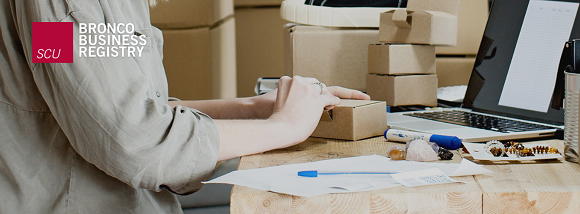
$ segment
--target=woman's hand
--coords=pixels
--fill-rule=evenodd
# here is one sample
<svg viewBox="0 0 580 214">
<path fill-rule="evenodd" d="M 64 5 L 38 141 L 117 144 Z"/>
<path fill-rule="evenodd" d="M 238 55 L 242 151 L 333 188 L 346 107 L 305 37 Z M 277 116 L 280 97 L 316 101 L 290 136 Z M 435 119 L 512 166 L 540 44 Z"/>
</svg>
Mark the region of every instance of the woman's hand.
<svg viewBox="0 0 580 214">
<path fill-rule="evenodd" d="M 313 132 L 317 125 L 324 108 L 340 104 L 340 99 L 332 94 L 324 87 L 318 84 L 318 80 L 311 78 L 306 78 L 298 76 L 290 77 L 284 76 L 279 80 L 276 101 L 273 109 L 273 113 L 269 120 L 280 122 L 288 125 L 288 132 L 294 133 L 288 137 L 292 137 L 292 143 L 298 143 L 303 141 Z"/>
<path fill-rule="evenodd" d="M 285 76 L 280 79 L 278 89 L 263 95 L 252 97 L 250 103 L 256 113 L 253 118 L 263 118 L 268 120 L 214 120 L 220 134 L 220 150 L 219 159 L 222 160 L 295 145 L 307 139 L 315 129 L 325 108 L 329 109 L 341 103 L 339 97 L 343 98 L 362 99 L 369 100 L 369 96 L 359 91 L 347 89 L 340 87 L 326 87 L 315 79 L 296 76 L 292 78 Z"/>
<path fill-rule="evenodd" d="M 332 87 L 328 87 L 329 92 L 335 96 L 340 98 L 343 99 L 351 99 L 366 100 L 370 100 L 370 96 L 360 91 L 356 90 L 349 89 L 338 86 L 330 86 Z"/>
<path fill-rule="evenodd" d="M 268 92 L 268 93 L 254 97 L 255 102 L 259 108 L 258 108 L 261 114 L 260 118 L 268 118 L 273 112 L 274 106 L 276 102 L 278 92 L 278 88 Z M 326 88 L 329 93 L 339 98 L 344 99 L 353 99 L 366 100 L 370 100 L 370 96 L 360 91 L 346 88 L 338 86 L 330 86 Z M 331 109 L 335 106 L 327 106 L 326 109 Z M 300 78 L 311 79 L 317 80 L 313 78 L 302 77 Z M 312 82 L 312 80 L 309 81 Z"/>
</svg>

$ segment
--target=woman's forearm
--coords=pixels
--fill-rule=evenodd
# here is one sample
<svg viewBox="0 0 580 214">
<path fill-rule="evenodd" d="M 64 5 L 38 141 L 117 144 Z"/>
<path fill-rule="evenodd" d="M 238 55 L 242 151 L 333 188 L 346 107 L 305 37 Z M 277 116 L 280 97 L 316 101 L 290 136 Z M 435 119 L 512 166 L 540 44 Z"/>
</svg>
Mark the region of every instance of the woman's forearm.
<svg viewBox="0 0 580 214">
<path fill-rule="evenodd" d="M 218 158 L 218 160 L 225 160 L 233 158 L 262 152 L 274 149 L 282 148 L 302 142 L 308 137 L 308 134 L 303 134 L 299 136 L 296 131 L 290 130 L 289 124 L 269 119 L 267 120 L 214 120 L 220 134 L 220 148 Z"/>
<path fill-rule="evenodd" d="M 173 107 L 180 105 L 197 109 L 207 114 L 214 119 L 266 119 L 271 115 L 274 103 L 274 100 L 265 99 L 264 97 L 260 96 L 254 97 L 238 98 L 215 100 L 183 101 L 170 101 L 169 104 Z"/>
</svg>

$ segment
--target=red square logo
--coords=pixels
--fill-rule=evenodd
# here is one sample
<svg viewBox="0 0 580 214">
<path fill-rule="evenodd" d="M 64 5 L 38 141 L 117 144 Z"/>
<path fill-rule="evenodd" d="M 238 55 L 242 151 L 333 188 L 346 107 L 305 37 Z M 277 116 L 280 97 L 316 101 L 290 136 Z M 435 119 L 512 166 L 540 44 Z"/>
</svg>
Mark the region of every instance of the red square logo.
<svg viewBox="0 0 580 214">
<path fill-rule="evenodd" d="M 73 22 L 32 22 L 32 63 L 73 63 Z"/>
</svg>

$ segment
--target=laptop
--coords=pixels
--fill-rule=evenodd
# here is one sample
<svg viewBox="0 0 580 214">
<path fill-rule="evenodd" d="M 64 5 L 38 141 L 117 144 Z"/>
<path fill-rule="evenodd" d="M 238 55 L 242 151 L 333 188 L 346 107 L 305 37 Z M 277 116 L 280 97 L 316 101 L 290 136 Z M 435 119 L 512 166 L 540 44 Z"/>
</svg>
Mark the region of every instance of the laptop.
<svg viewBox="0 0 580 214">
<path fill-rule="evenodd" d="M 407 112 L 387 113 L 387 122 L 392 128 L 444 135 L 456 136 L 467 142 L 483 142 L 491 140 L 511 140 L 549 136 L 562 131 L 564 123 L 564 110 L 556 105 L 553 107 L 552 97 L 559 71 L 563 71 L 561 60 L 565 42 L 580 37 L 580 22 L 578 14 L 579 1 L 547 0 L 494 0 L 491 6 L 489 18 L 461 107 L 434 110 Z M 562 102 L 561 98 L 553 101 Z"/>
</svg>

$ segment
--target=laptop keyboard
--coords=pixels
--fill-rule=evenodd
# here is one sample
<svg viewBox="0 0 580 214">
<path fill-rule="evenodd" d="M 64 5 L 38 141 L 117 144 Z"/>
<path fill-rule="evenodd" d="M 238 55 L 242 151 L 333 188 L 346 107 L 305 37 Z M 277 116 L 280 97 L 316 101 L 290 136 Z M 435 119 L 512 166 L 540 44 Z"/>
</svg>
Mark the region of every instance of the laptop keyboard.
<svg viewBox="0 0 580 214">
<path fill-rule="evenodd" d="M 507 119 L 485 115 L 462 111 L 454 110 L 449 111 L 427 112 L 422 112 L 403 114 L 409 116 L 433 120 L 443 122 L 477 128 L 506 133 L 511 132 L 518 132 L 538 130 L 555 129 L 552 127 L 530 123 Z"/>
</svg>

